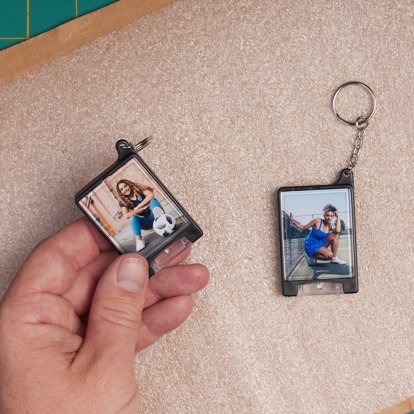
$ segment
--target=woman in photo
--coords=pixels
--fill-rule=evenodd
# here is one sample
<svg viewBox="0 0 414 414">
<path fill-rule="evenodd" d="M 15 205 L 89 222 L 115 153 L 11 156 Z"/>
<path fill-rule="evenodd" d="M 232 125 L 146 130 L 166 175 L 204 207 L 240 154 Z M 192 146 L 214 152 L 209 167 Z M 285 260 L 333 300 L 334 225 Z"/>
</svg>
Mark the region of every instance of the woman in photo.
<svg viewBox="0 0 414 414">
<path fill-rule="evenodd" d="M 347 263 L 337 257 L 337 253 L 339 245 L 339 234 L 341 231 L 341 223 L 337 208 L 328 203 L 323 209 L 324 217 L 311 220 L 310 222 L 304 225 L 294 219 L 292 213 L 290 213 L 289 218 L 294 225 L 301 230 L 306 230 L 311 229 L 304 241 L 305 256 L 309 265 L 316 265 L 316 259 L 327 261 L 330 260 L 331 263 L 340 264 L 345 264 Z M 334 217 L 337 221 L 333 224 Z"/>
<path fill-rule="evenodd" d="M 116 186 L 123 214 L 126 218 L 131 220 L 131 226 L 136 242 L 136 251 L 142 251 L 145 247 L 145 243 L 142 238 L 142 230 L 148 230 L 153 228 L 153 223 L 156 218 L 165 213 L 160 203 L 154 195 L 154 189 L 149 186 L 137 182 L 133 182 L 129 180 L 123 179 L 118 182 Z"/>
</svg>

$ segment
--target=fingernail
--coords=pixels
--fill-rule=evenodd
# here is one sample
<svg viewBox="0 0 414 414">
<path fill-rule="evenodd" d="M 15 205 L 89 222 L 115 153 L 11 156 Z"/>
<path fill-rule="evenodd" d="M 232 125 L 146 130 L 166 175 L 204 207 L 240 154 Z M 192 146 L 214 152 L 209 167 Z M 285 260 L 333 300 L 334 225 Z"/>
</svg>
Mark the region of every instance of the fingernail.
<svg viewBox="0 0 414 414">
<path fill-rule="evenodd" d="M 117 275 L 118 285 L 123 289 L 128 291 L 135 292 L 139 291 L 144 285 L 146 278 L 148 278 L 148 272 L 146 268 L 143 264 L 141 259 L 128 258 L 121 261 L 118 270 Z"/>
</svg>

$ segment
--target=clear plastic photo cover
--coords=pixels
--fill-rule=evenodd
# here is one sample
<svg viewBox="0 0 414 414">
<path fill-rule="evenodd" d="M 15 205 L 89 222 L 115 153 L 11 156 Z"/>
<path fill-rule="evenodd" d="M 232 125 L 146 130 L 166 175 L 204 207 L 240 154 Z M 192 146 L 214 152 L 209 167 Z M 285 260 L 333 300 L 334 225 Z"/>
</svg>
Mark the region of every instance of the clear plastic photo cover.
<svg viewBox="0 0 414 414">
<path fill-rule="evenodd" d="M 355 226 L 353 192 L 352 186 L 343 185 L 339 186 L 291 187 L 280 188 L 278 192 L 279 206 L 281 258 L 283 294 L 288 296 L 302 294 L 356 293 L 358 289 Z"/>
<path fill-rule="evenodd" d="M 75 195 L 75 202 L 84 213 L 107 238 L 119 253 L 137 253 L 147 258 L 151 268 L 151 273 L 155 273 L 167 264 L 173 258 L 202 235 L 202 231 L 190 216 L 139 156 L 135 152 L 130 145 L 120 145 L 120 140 L 117 144 L 119 158 L 117 162 Z"/>
</svg>

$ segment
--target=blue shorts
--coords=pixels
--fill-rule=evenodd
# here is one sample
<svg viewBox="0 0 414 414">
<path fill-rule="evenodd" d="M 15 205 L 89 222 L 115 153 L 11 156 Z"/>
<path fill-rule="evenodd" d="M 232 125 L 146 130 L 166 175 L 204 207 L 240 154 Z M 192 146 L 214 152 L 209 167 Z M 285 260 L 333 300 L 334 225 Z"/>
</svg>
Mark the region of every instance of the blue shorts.
<svg viewBox="0 0 414 414">
<path fill-rule="evenodd" d="M 307 255 L 311 257 L 317 253 L 320 248 L 325 246 L 326 242 L 326 239 L 320 239 L 306 238 L 304 242 L 304 248 Z"/>
</svg>

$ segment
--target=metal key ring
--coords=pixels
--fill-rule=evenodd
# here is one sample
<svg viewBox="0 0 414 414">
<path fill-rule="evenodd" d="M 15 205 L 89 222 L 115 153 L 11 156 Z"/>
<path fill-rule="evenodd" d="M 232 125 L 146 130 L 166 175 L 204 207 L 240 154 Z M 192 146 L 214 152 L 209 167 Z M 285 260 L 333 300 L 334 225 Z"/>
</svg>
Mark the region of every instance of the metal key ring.
<svg viewBox="0 0 414 414">
<path fill-rule="evenodd" d="M 376 109 L 376 98 L 374 93 L 372 89 L 367 85 L 361 82 L 357 81 L 351 81 L 341 85 L 336 91 L 333 97 L 332 103 L 332 107 L 335 115 L 343 122 L 349 125 L 356 126 L 358 127 L 358 123 L 363 124 L 367 123 L 368 121 L 373 115 Z M 340 91 L 346 87 L 352 85 L 356 85 L 361 86 L 366 89 L 370 93 L 373 103 L 373 107 L 370 113 L 367 117 L 358 117 L 356 121 L 350 121 L 345 119 L 341 117 L 337 111 L 336 106 L 336 99 Z"/>
</svg>

